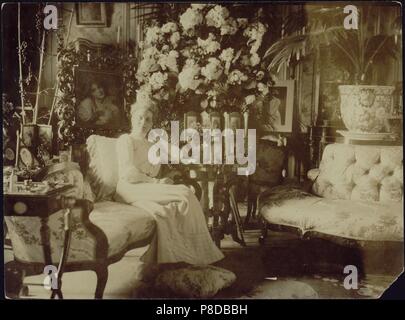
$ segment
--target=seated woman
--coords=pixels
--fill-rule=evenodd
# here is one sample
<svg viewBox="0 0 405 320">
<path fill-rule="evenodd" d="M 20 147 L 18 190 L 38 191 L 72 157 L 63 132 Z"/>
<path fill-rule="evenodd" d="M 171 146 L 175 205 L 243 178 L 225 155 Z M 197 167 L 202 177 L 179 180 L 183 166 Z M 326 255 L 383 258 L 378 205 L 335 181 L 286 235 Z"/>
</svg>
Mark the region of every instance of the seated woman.
<svg viewBox="0 0 405 320">
<path fill-rule="evenodd" d="M 156 111 L 154 105 L 151 101 L 145 105 L 137 102 L 131 108 L 131 116 L 132 132 L 119 137 L 117 144 L 117 154 L 119 170 L 119 180 L 116 191 L 115 200 L 139 207 L 154 215 L 157 225 L 157 232 L 144 258 L 144 262 L 163 264 L 184 262 L 190 264 L 211 264 L 223 258 L 223 254 L 216 246 L 212 240 L 208 230 L 202 208 L 198 200 L 190 189 L 183 185 L 173 185 L 169 178 L 159 179 L 155 178 L 159 172 L 160 166 L 151 164 L 148 160 L 148 151 L 152 144 L 147 140 L 147 136 L 152 127 L 153 117 Z"/>
</svg>

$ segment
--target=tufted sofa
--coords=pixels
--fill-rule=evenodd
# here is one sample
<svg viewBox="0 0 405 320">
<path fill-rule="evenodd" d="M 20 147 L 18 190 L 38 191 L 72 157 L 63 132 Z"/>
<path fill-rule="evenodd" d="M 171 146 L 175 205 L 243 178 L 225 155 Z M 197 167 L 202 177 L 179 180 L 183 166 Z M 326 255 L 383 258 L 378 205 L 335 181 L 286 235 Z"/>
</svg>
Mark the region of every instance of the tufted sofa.
<svg viewBox="0 0 405 320">
<path fill-rule="evenodd" d="M 140 208 L 120 203 L 114 201 L 114 194 L 118 179 L 118 172 L 115 147 L 116 139 L 96 135 L 92 135 L 82 147 L 80 166 L 76 163 L 68 163 L 62 174 L 65 180 L 74 184 L 74 188 L 69 195 L 77 199 L 76 204 L 70 211 L 70 230 L 71 234 L 70 247 L 66 258 L 65 271 L 94 270 L 97 276 L 95 298 L 102 298 L 108 277 L 108 265 L 118 261 L 131 249 L 148 245 L 154 236 L 156 225 L 152 215 Z M 6 216 L 5 219 L 12 244 L 15 261 L 23 270 L 30 270 L 29 273 L 42 273 L 45 264 L 58 265 L 64 243 L 65 210 L 58 210 L 47 218 L 45 227 L 48 232 L 50 251 L 50 261 L 45 261 L 44 239 L 42 235 L 44 221 L 39 217 Z M 177 181 L 179 183 L 191 184 L 198 193 L 198 186 L 184 178 Z M 44 180 L 56 179 L 53 174 L 49 174 Z M 59 171 L 57 179 L 61 179 Z"/>
<path fill-rule="evenodd" d="M 261 195 L 259 199 L 259 210 L 264 222 L 264 226 L 261 242 L 266 237 L 268 228 L 272 228 L 297 232 L 304 238 L 323 238 L 344 245 L 357 246 L 389 244 L 393 244 L 403 249 L 403 146 L 375 146 L 340 144 L 331 144 L 326 146 L 319 169 L 313 169 L 308 172 L 308 177 L 313 183 L 309 191 L 296 186 L 284 185 L 276 187 Z"/>
</svg>

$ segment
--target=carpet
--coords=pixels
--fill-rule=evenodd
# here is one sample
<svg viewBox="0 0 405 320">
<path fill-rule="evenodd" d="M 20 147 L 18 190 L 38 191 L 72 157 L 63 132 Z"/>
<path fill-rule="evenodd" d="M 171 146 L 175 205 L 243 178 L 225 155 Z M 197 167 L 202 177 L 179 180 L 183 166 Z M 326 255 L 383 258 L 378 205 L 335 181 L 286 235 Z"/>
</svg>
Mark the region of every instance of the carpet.
<svg viewBox="0 0 405 320">
<path fill-rule="evenodd" d="M 223 299 L 328 299 L 352 299 L 379 298 L 395 279 L 392 275 L 365 274 L 359 279 L 358 288 L 349 290 L 344 287 L 344 281 L 343 266 L 334 262 L 318 261 L 316 265 L 310 268 L 305 264 L 308 259 L 304 257 L 315 255 L 315 253 L 310 254 L 307 247 L 299 245 L 301 240 L 297 240 L 284 233 L 272 232 L 267 246 L 263 247 L 259 246 L 257 241 L 259 234 L 259 230 L 250 230 L 245 233 L 246 248 L 237 244 L 228 236 L 221 242 L 222 250 L 225 256 L 223 260 L 214 265 L 233 272 L 237 276 L 236 280 L 231 286 L 220 291 L 214 298 Z M 139 288 L 133 292 L 133 298 L 177 298 L 173 296 L 164 295 L 153 287 L 153 281 L 148 283 L 144 282 Z"/>
</svg>

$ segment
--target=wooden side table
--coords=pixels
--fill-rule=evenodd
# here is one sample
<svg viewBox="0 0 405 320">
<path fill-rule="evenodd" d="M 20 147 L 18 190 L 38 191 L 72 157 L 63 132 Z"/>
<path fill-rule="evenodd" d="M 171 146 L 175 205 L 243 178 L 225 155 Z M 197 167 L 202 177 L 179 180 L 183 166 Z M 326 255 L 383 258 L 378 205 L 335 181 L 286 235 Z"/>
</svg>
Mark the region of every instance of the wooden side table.
<svg viewBox="0 0 405 320">
<path fill-rule="evenodd" d="M 212 223 L 209 227 L 212 237 L 218 247 L 225 234 L 230 234 L 234 241 L 244 246 L 246 245 L 243 236 L 243 227 L 240 216 L 235 197 L 235 193 L 236 187 L 239 181 L 238 177 L 236 173 L 237 165 L 199 165 L 194 164 L 186 166 L 190 173 L 190 178 L 195 179 L 200 185 L 203 192 L 202 199 L 202 204 L 207 222 L 212 216 Z M 210 191 L 208 185 L 209 183 L 213 184 L 212 193 Z"/>
<path fill-rule="evenodd" d="M 62 290 L 62 277 L 69 249 L 71 233 L 70 232 L 70 209 L 75 205 L 75 200 L 72 196 L 74 195 L 74 189 L 72 185 L 62 185 L 64 186 L 54 188 L 47 192 L 42 194 L 24 191 L 8 192 L 4 193 L 4 216 L 27 217 L 39 217 L 41 225 L 40 229 L 41 241 L 43 245 L 44 265 L 52 265 L 50 238 L 50 230 L 48 224 L 49 217 L 54 213 L 62 209 L 66 209 L 64 216 L 64 243 L 58 265 L 57 270 L 58 275 L 57 280 L 57 288 L 52 290 L 51 297 L 52 299 L 56 297 L 63 298 Z"/>
</svg>

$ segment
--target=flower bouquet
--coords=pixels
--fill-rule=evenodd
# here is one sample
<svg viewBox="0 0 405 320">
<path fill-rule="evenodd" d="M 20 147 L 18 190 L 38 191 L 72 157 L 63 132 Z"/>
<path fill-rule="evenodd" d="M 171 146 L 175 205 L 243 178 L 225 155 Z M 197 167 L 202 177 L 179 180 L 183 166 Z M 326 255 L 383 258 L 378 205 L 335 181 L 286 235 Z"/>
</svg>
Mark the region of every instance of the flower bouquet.
<svg viewBox="0 0 405 320">
<path fill-rule="evenodd" d="M 192 4 L 174 20 L 163 23 L 152 22 L 145 29 L 144 40 L 140 45 L 140 53 L 141 57 L 136 76 L 140 86 L 137 95 L 137 100 L 150 99 L 156 100 L 159 110 L 157 122 L 163 127 L 167 127 L 171 120 L 179 120 L 187 111 L 196 111 L 245 112 L 254 106 L 258 101 L 268 99 L 269 92 L 268 88 L 272 82 L 264 64 L 259 50 L 267 30 L 266 24 L 262 23 L 259 18 L 234 17 L 232 13 L 232 6 L 226 6 L 210 4 Z"/>
</svg>

